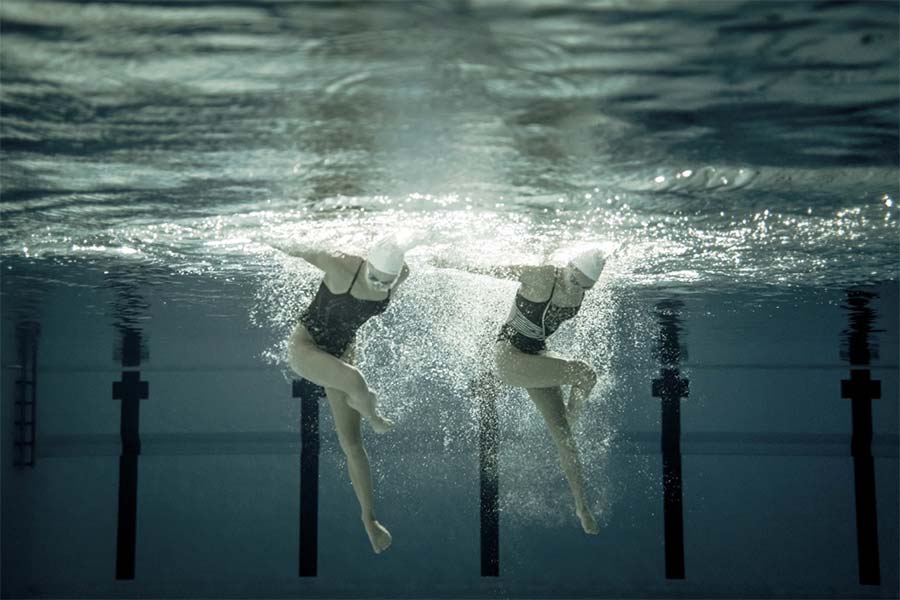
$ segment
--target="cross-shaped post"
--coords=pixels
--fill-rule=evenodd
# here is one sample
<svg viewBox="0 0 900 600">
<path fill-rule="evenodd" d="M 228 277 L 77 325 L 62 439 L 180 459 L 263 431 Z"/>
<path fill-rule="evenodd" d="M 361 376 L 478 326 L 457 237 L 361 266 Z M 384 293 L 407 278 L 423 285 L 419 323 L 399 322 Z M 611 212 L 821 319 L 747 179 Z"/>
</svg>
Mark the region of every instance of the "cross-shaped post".
<svg viewBox="0 0 900 600">
<path fill-rule="evenodd" d="M 685 579 L 683 515 L 682 470 L 680 444 L 680 400 L 689 395 L 689 381 L 681 377 L 677 367 L 666 366 L 660 370 L 660 377 L 652 380 L 652 395 L 662 399 L 661 444 L 663 463 L 664 521 L 666 574 L 667 579 Z"/>
<path fill-rule="evenodd" d="M 852 422 L 851 454 L 854 461 L 854 478 L 856 502 L 856 514 L 859 572 L 860 583 L 864 585 L 880 585 L 880 564 L 878 544 L 877 513 L 875 486 L 874 461 L 871 451 L 872 435 L 872 400 L 881 398 L 881 388 L 880 381 L 871 379 L 870 369 L 852 369 L 850 379 L 841 380 L 841 397 L 851 400 Z"/>
<path fill-rule="evenodd" d="M 122 372 L 121 381 L 113 382 L 112 398 L 122 401 L 120 427 L 122 446 L 119 469 L 118 522 L 117 533 L 116 580 L 133 580 L 135 575 L 138 468 L 138 460 L 141 450 L 139 432 L 140 400 L 149 398 L 149 383 L 141 380 L 139 371 Z"/>
<path fill-rule="evenodd" d="M 841 380 L 841 398 L 851 399 L 853 430 L 851 452 L 852 456 L 860 456 L 871 455 L 872 427 L 871 400 L 881 398 L 881 388 L 880 381 L 872 380 L 868 369 L 852 369 L 850 379 Z"/>
</svg>

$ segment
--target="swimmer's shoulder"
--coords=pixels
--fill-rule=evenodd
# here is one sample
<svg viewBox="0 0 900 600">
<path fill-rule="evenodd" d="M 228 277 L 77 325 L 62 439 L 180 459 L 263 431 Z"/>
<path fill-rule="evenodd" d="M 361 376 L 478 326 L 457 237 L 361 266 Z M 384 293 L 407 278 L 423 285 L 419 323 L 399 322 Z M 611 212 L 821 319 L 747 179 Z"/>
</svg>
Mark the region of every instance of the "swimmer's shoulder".
<svg viewBox="0 0 900 600">
<path fill-rule="evenodd" d="M 346 292 L 357 273 L 361 268 L 364 259 L 358 256 L 341 252 L 330 252 L 327 260 L 323 262 L 325 275 L 324 280 L 327 287 L 335 293 L 341 293 Z"/>
<path fill-rule="evenodd" d="M 542 302 L 546 300 L 552 291 L 556 270 L 552 265 L 537 265 L 523 268 L 519 278 L 520 285 L 518 293 L 528 300 L 535 302 Z"/>
</svg>

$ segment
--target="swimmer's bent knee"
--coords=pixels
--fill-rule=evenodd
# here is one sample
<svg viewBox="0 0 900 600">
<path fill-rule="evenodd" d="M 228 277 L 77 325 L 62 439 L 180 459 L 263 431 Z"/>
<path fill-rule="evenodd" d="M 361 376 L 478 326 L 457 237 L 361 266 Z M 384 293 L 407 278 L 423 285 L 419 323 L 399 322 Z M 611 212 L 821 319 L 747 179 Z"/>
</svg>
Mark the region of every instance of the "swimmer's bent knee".
<svg viewBox="0 0 900 600">
<path fill-rule="evenodd" d="M 351 365 L 347 365 L 350 373 L 349 379 L 346 391 L 349 395 L 355 398 L 362 398 L 372 393 L 371 392 L 365 379 L 361 372 L 355 367 Z"/>
</svg>

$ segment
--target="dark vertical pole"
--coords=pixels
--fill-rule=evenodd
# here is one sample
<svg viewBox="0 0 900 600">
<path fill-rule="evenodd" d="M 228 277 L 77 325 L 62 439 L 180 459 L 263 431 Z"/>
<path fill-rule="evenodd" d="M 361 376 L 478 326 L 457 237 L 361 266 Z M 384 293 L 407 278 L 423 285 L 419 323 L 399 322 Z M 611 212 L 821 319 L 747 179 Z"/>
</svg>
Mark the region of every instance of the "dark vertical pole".
<svg viewBox="0 0 900 600">
<path fill-rule="evenodd" d="M 119 462 L 118 515 L 117 529 L 116 580 L 134 580 L 135 574 L 137 492 L 138 456 L 134 454 L 121 454 Z"/>
<path fill-rule="evenodd" d="M 874 462 L 871 452 L 871 400 L 863 402 L 853 398 L 853 418 L 854 428 L 852 446 L 854 469 L 854 482 L 856 502 L 856 516 L 859 571 L 859 582 L 864 585 L 880 585 L 880 568 Z M 865 424 L 857 429 L 860 422 Z"/>
<path fill-rule="evenodd" d="M 472 388 L 477 398 L 479 410 L 479 455 L 480 477 L 480 553 L 482 577 L 499 577 L 499 420 L 496 405 L 498 385 L 491 374 L 480 377 L 473 381 Z"/>
<path fill-rule="evenodd" d="M 683 516 L 682 465 L 680 446 L 680 400 L 689 395 L 689 380 L 680 377 L 679 364 L 686 350 L 679 344 L 681 302 L 668 300 L 657 305 L 657 316 L 660 326 L 660 334 L 657 346 L 657 355 L 661 363 L 660 377 L 652 381 L 652 395 L 661 399 L 661 445 L 663 469 L 665 560 L 666 579 L 685 579 Z"/>
<path fill-rule="evenodd" d="M 299 554 L 299 577 L 313 577 L 317 575 L 318 493 L 320 440 L 319 435 L 319 401 L 324 395 L 324 389 L 306 380 L 294 380 L 292 386 L 292 397 L 301 399 L 300 511 Z"/>
<path fill-rule="evenodd" d="M 118 516 L 117 531 L 116 580 L 132 580 L 135 576 L 137 509 L 138 463 L 141 447 L 139 432 L 140 428 L 140 400 L 148 398 L 149 388 L 148 383 L 141 380 L 139 371 L 122 371 L 121 381 L 113 383 L 112 399 L 121 400 L 120 432 L 122 443 L 122 451 L 119 464 Z M 122 361 L 123 367 L 134 367 L 140 365 L 140 332 L 126 328 L 123 332 L 123 348 Z"/>
<path fill-rule="evenodd" d="M 120 435 L 122 446 L 119 464 L 118 499 L 115 572 L 117 580 L 131 580 L 135 578 L 139 460 L 141 451 L 140 430 L 140 401 L 149 398 L 149 384 L 141 379 L 140 368 L 142 359 L 147 358 L 143 335 L 138 322 L 149 306 L 136 291 L 136 286 L 141 278 L 137 272 L 111 275 L 108 283 L 116 293 L 115 309 L 116 321 L 116 331 L 120 334 L 114 357 L 122 366 L 121 379 L 112 383 L 112 399 L 121 401 L 120 416 Z"/>
<path fill-rule="evenodd" d="M 672 579 L 685 579 L 684 554 L 682 472 L 682 461 L 680 449 L 680 398 L 669 386 L 663 392 L 662 409 L 662 442 L 663 468 L 664 510 L 664 525 L 666 552 L 666 577 Z"/>
<path fill-rule="evenodd" d="M 871 452 L 872 432 L 872 420 L 871 401 L 880 397 L 880 382 L 872 380 L 870 369 L 852 369 L 850 379 L 841 381 L 842 397 L 851 399 L 852 415 L 852 431 L 851 452 L 854 464 L 854 483 L 856 502 L 857 539 L 860 583 L 866 585 L 880 585 L 880 565 L 878 541 L 874 462 Z M 845 357 L 853 365 L 868 365 L 872 357 L 877 355 L 877 347 L 870 345 L 870 334 L 874 332 L 873 325 L 876 315 L 869 305 L 874 294 L 852 291 L 848 293 L 848 303 L 846 307 L 850 312 L 850 329 L 845 331 L 846 347 Z"/>
<path fill-rule="evenodd" d="M 850 379 L 841 381 L 841 398 L 851 399 L 852 427 L 851 450 L 854 467 L 854 488 L 856 504 L 856 518 L 859 582 L 864 585 L 880 585 L 880 566 L 874 462 L 871 450 L 873 432 L 872 423 L 872 400 L 881 398 L 880 381 L 872 380 L 870 369 L 851 369 Z M 850 311 L 850 328 L 844 332 L 845 340 L 845 350 L 842 354 L 853 365 L 869 365 L 871 358 L 877 355 L 877 348 L 870 344 L 870 334 L 874 332 L 873 324 L 877 314 L 868 305 L 875 295 L 859 291 L 849 291 L 846 308 Z"/>
</svg>

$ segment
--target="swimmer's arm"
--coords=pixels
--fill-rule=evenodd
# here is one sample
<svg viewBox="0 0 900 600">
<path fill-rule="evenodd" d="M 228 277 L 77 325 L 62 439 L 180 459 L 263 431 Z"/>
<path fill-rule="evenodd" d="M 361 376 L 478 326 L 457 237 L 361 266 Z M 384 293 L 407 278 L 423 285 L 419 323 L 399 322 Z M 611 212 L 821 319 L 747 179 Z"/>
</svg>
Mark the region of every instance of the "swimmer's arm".
<svg viewBox="0 0 900 600">
<path fill-rule="evenodd" d="M 442 257 L 436 257 L 430 260 L 431 264 L 439 268 L 447 268 L 504 279 L 518 280 L 523 271 L 532 267 L 520 265 L 485 266 L 468 264 Z"/>
<path fill-rule="evenodd" d="M 501 279 L 520 280 L 524 273 L 535 267 L 527 265 L 501 265 L 487 268 L 484 273 L 485 274 L 494 276 Z"/>
<path fill-rule="evenodd" d="M 335 252 L 301 246 L 296 244 L 284 243 L 273 243 L 272 247 L 290 256 L 302 259 L 316 267 L 326 272 L 334 270 L 340 267 L 350 256 L 340 252 Z"/>
</svg>

